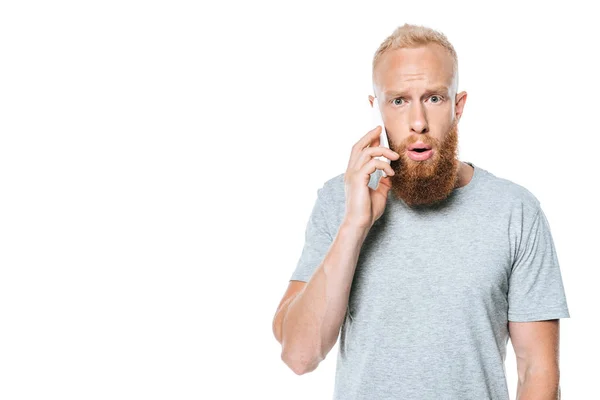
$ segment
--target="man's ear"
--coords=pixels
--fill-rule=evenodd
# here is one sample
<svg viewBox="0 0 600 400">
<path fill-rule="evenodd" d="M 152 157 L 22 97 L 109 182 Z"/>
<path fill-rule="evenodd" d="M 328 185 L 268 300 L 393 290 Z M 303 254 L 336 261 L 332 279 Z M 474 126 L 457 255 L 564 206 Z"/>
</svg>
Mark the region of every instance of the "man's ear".
<svg viewBox="0 0 600 400">
<path fill-rule="evenodd" d="M 456 95 L 456 99 L 455 110 L 456 119 L 460 121 L 466 101 L 467 97 L 467 92 L 463 91 Z"/>
<path fill-rule="evenodd" d="M 373 96 L 369 95 L 368 98 L 369 98 L 369 102 L 371 106 L 372 108 L 373 106 L 373 102 L 375 98 Z"/>
</svg>

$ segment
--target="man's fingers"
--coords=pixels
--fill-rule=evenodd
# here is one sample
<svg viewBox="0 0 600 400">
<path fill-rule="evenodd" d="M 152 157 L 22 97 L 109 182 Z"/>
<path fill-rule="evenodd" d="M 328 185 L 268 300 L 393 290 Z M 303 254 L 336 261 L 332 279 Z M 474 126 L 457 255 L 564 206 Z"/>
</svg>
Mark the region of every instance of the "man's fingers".
<svg viewBox="0 0 600 400">
<path fill-rule="evenodd" d="M 367 147 L 370 146 L 374 139 L 378 138 L 383 128 L 379 125 L 373 129 L 368 132 L 354 145 L 352 149 L 351 156 L 350 165 L 353 161 L 362 150 Z"/>
<path fill-rule="evenodd" d="M 357 156 L 356 160 L 355 169 L 359 169 L 371 159 L 374 157 L 383 156 L 391 160 L 396 160 L 400 158 L 399 154 L 391 149 L 379 146 L 373 146 L 373 147 L 365 149 Z"/>
<path fill-rule="evenodd" d="M 355 144 L 355 146 L 358 150 L 359 151 L 370 145 L 373 140 L 379 136 L 382 130 L 381 126 L 379 125 L 373 129 L 368 132 Z"/>
<path fill-rule="evenodd" d="M 395 175 L 395 172 L 391 166 L 387 162 L 373 158 L 363 166 L 361 168 L 359 171 L 364 174 L 370 174 L 374 173 L 376 169 L 385 170 L 388 176 Z"/>
</svg>

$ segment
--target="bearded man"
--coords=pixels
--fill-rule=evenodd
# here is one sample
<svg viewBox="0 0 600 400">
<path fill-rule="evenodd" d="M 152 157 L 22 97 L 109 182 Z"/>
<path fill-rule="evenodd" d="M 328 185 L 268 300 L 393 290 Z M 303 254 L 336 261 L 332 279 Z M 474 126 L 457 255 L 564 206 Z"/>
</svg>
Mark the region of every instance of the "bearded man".
<svg viewBox="0 0 600 400">
<path fill-rule="evenodd" d="M 518 375 L 517 398 L 555 399 L 560 397 L 558 357 L 559 341 L 559 318 L 570 318 L 556 253 L 548 222 L 538 200 L 528 189 L 470 162 L 458 160 L 458 122 L 463 113 L 467 94 L 459 91 L 457 54 L 445 35 L 426 27 L 406 24 L 396 29 L 381 45 L 373 57 L 373 93 L 368 102 L 378 101 L 390 147 L 379 146 L 380 125 L 367 133 L 351 147 L 346 171 L 326 181 L 320 189 L 306 228 L 304 248 L 273 320 L 273 333 L 282 346 L 281 360 L 299 375 L 315 370 L 340 337 L 333 399 L 509 400 L 504 364 L 509 336 L 516 354 Z M 389 158 L 389 164 L 378 157 Z M 388 176 L 377 176 L 383 170 Z"/>
</svg>

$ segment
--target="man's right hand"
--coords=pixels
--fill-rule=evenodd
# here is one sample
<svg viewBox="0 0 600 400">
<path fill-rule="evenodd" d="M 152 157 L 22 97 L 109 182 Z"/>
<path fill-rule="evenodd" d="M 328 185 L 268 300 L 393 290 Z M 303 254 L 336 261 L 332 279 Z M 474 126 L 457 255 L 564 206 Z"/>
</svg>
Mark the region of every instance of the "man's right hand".
<svg viewBox="0 0 600 400">
<path fill-rule="evenodd" d="M 387 163 L 373 157 L 384 156 L 392 161 L 400 158 L 399 154 L 390 149 L 379 146 L 380 142 L 379 138 L 382 129 L 379 125 L 374 129 L 370 131 L 353 146 L 347 169 L 344 176 L 346 203 L 346 208 L 344 221 L 349 224 L 364 229 L 370 229 L 373 224 L 384 212 L 387 200 L 388 193 L 391 187 L 391 180 L 390 176 L 395 174 L 391 166 Z M 387 177 L 382 176 L 375 191 L 368 186 L 370 176 L 376 169 L 385 170 Z"/>
</svg>

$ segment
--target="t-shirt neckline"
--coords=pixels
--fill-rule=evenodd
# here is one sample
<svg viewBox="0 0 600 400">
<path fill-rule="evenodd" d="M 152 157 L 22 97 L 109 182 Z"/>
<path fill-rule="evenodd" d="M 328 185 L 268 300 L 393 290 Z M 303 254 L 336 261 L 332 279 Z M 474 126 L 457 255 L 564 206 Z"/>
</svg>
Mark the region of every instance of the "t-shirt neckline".
<svg viewBox="0 0 600 400">
<path fill-rule="evenodd" d="M 479 167 L 477 167 L 474 163 L 467 161 L 463 161 L 467 164 L 468 164 L 473 167 L 474 171 L 470 181 L 465 185 L 454 189 L 452 193 L 459 194 L 463 194 L 473 190 L 480 178 L 481 173 L 482 173 Z"/>
</svg>

